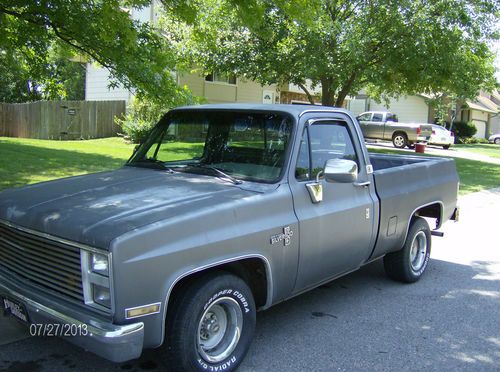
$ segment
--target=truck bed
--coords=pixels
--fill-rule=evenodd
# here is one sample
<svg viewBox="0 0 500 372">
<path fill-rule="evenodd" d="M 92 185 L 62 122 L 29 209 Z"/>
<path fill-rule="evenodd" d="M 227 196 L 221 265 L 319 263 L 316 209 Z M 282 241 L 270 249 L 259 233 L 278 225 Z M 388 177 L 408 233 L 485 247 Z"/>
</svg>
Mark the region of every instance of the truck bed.
<svg viewBox="0 0 500 372">
<path fill-rule="evenodd" d="M 374 154 L 369 153 L 370 160 L 374 170 L 373 174 L 376 192 L 380 200 L 379 229 L 376 245 L 371 256 L 372 259 L 401 248 L 405 240 L 409 225 L 410 218 L 416 210 L 424 206 L 429 206 L 428 214 L 436 214 L 439 219 L 436 228 L 440 227 L 441 222 L 449 219 L 453 213 L 458 191 L 457 186 L 458 178 L 454 160 L 446 158 L 399 155 Z"/>
</svg>

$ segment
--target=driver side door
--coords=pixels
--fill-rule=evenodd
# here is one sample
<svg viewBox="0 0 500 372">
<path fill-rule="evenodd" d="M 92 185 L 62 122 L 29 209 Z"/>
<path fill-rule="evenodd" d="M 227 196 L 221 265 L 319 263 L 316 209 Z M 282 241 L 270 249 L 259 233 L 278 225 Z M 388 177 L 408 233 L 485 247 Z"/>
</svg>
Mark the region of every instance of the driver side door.
<svg viewBox="0 0 500 372">
<path fill-rule="evenodd" d="M 339 120 L 319 120 L 305 128 L 301 141 L 295 168 L 295 177 L 290 179 L 290 185 L 293 197 L 295 212 L 299 222 L 300 240 L 300 258 L 297 278 L 294 292 L 299 292 L 334 277 L 357 268 L 370 256 L 373 243 L 374 230 L 374 200 L 372 195 L 374 189 L 369 180 L 364 163 L 358 156 L 360 149 L 359 140 L 355 144 L 352 124 Z M 342 159 L 354 161 L 358 166 L 358 183 L 330 183 L 319 177 L 323 193 L 322 201 L 314 203 L 306 185 L 315 181 L 329 159 Z"/>
</svg>

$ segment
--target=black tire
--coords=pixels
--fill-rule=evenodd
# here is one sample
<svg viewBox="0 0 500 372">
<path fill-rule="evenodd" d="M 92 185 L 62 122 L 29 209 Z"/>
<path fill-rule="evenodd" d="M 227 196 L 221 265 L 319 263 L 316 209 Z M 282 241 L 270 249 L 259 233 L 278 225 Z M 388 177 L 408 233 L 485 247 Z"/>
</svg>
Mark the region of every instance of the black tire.
<svg viewBox="0 0 500 372">
<path fill-rule="evenodd" d="M 443 147 L 442 145 L 443 149 L 448 150 L 450 147 L 450 145 L 443 145 Z"/>
<path fill-rule="evenodd" d="M 387 254 L 384 258 L 384 267 L 387 275 L 392 279 L 407 283 L 412 283 L 418 281 L 424 273 L 428 265 L 431 249 L 431 232 L 427 221 L 422 218 L 418 217 L 413 219 L 412 223 L 409 230 L 407 238 L 402 249 L 396 252 Z"/>
<path fill-rule="evenodd" d="M 183 289 L 181 294 L 177 297 L 167 324 L 167 349 L 169 366 L 172 371 L 234 371 L 244 358 L 252 341 L 256 322 L 256 309 L 252 293 L 247 284 L 239 277 L 219 270 L 205 276 Z M 235 324 L 240 324 L 240 330 L 236 330 Z"/>
<path fill-rule="evenodd" d="M 494 141 L 495 144 L 500 145 L 500 138 L 495 138 Z"/>
<path fill-rule="evenodd" d="M 408 139 L 405 133 L 403 133 L 397 132 L 399 133 L 395 133 L 392 138 L 392 142 L 394 147 L 402 149 L 402 148 L 406 147 L 408 143 Z"/>
</svg>

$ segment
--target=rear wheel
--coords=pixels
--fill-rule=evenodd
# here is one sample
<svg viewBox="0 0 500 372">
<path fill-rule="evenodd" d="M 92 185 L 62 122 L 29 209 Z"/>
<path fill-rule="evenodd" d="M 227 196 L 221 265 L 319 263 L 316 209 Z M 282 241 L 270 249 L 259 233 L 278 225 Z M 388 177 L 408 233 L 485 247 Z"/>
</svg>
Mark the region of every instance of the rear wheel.
<svg viewBox="0 0 500 372">
<path fill-rule="evenodd" d="M 500 145 L 500 138 L 495 138 L 494 143 L 498 145 Z"/>
<path fill-rule="evenodd" d="M 204 277 L 185 288 L 175 302 L 172 315 L 169 321 L 167 330 L 168 356 L 172 370 L 193 371 L 234 371 L 242 361 L 247 352 L 252 340 L 256 321 L 256 309 L 252 293 L 247 285 L 241 278 L 225 272 L 214 272 Z"/>
<path fill-rule="evenodd" d="M 443 149 L 447 150 L 448 149 L 450 148 L 450 145 L 443 145 L 443 147 L 442 145 Z"/>
<path fill-rule="evenodd" d="M 387 254 L 384 258 L 384 267 L 387 274 L 392 279 L 408 283 L 416 282 L 424 273 L 428 265 L 431 249 L 431 234 L 429 226 L 425 219 L 418 217 L 413 220 L 413 222 L 410 227 L 407 238 L 403 247 L 400 251 Z"/>
<path fill-rule="evenodd" d="M 407 146 L 408 140 L 406 134 L 402 133 L 397 133 L 393 135 L 392 142 L 395 148 L 403 148 Z"/>
</svg>

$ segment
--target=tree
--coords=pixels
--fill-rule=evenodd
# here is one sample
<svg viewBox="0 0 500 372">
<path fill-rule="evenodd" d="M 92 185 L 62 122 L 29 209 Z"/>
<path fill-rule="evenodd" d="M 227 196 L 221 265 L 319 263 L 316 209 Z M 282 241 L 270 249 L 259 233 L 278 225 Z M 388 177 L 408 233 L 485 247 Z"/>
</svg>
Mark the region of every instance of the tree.
<svg viewBox="0 0 500 372">
<path fill-rule="evenodd" d="M 37 89 L 32 89 L 35 78 L 48 77 L 58 68 L 50 59 L 56 43 L 65 45 L 72 53 L 96 62 L 110 70 L 114 79 L 114 85 L 121 83 L 127 88 L 134 89 L 137 94 L 150 96 L 168 102 L 178 88 L 172 76 L 171 72 L 175 66 L 175 55 L 166 40 L 150 24 L 133 21 L 129 15 L 127 8 L 138 8 L 148 5 L 151 1 L 141 0 L 81 0 L 77 1 L 57 0 L 1 0 L 0 5 L 0 57 L 3 69 L 11 66 L 10 73 L 21 78 L 17 86 L 12 86 L 13 90 L 29 85 L 30 89 L 24 89 L 28 97 L 33 97 L 40 93 Z M 165 0 L 165 7 L 189 22 L 194 16 L 194 11 L 188 0 Z M 14 61 L 23 61 L 17 70 Z M 55 82 L 49 78 L 44 80 L 44 84 Z"/>
<path fill-rule="evenodd" d="M 85 65 L 71 60 L 72 54 L 66 47 L 54 43 L 51 47 L 47 59 L 43 65 L 40 61 L 35 67 L 28 64 L 23 54 L 13 51 L 9 55 L 5 52 L 0 52 L 0 102 L 18 103 L 46 99 L 58 100 L 56 99 L 80 100 L 84 99 L 85 71 Z"/>
<path fill-rule="evenodd" d="M 198 13 L 195 26 L 180 25 L 170 13 L 164 25 L 167 35 L 175 42 L 182 57 L 190 64 L 202 65 L 206 71 L 215 69 L 225 73 L 233 73 L 253 79 L 263 84 L 282 83 L 293 83 L 300 86 L 312 100 L 305 83 L 309 80 L 316 86 L 321 85 L 323 105 L 342 106 L 347 96 L 366 87 L 376 99 L 386 95 L 443 92 L 452 93 L 462 97 L 473 97 L 479 88 L 492 86 L 493 82 L 493 58 L 487 46 L 487 41 L 496 38 L 495 29 L 499 13 L 499 3 L 493 0 L 324 0 L 254 0 L 242 1 L 204 0 Z"/>
</svg>

